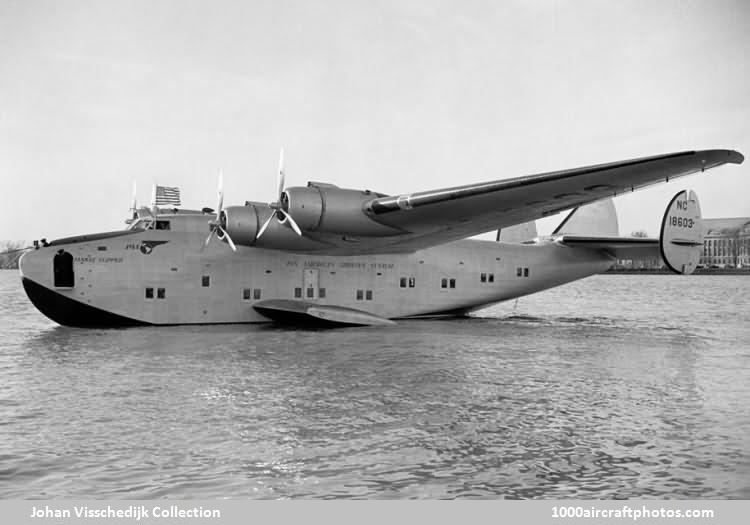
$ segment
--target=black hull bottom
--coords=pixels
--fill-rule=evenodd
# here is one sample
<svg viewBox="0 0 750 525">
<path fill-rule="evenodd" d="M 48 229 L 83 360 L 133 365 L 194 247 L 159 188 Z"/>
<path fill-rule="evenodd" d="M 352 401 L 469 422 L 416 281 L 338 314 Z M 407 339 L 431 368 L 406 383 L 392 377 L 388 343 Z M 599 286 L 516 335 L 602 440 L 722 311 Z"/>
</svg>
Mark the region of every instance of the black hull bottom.
<svg viewBox="0 0 750 525">
<path fill-rule="evenodd" d="M 55 322 L 65 326 L 90 328 L 94 327 L 105 328 L 114 328 L 149 325 L 143 322 L 108 312 L 73 300 L 43 286 L 27 278 L 22 278 L 22 283 L 29 298 L 35 307 L 46 316 Z"/>
</svg>

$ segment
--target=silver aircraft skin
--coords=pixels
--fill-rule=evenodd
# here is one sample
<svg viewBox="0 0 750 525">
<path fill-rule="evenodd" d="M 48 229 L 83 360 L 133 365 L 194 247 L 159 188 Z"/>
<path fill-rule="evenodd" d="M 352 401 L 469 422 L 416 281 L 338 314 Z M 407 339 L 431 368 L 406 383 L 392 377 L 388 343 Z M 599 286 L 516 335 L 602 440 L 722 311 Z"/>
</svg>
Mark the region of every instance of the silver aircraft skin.
<svg viewBox="0 0 750 525">
<path fill-rule="evenodd" d="M 25 252 L 19 265 L 26 293 L 40 311 L 58 323 L 73 326 L 103 326 L 256 323 L 274 320 L 349 325 L 391 323 L 393 319 L 427 316 L 459 315 L 606 271 L 619 258 L 639 253 L 662 253 L 668 265 L 680 273 L 691 273 L 702 241 L 699 206 L 693 193 L 680 192 L 666 210 L 660 239 L 620 238 L 611 198 L 620 193 L 728 163 L 741 163 L 744 157 L 732 150 L 709 150 L 660 156 L 396 197 L 311 182 L 306 188 L 283 189 L 283 167 L 280 171 L 279 201 L 269 205 L 254 203 L 224 208 L 221 190 L 217 210 L 138 210 L 128 230 L 60 239 Z M 564 208 L 574 209 L 552 236 L 540 239 L 528 231 L 514 242 L 503 242 L 503 235 Z M 499 228 L 498 242 L 461 238 Z"/>
</svg>

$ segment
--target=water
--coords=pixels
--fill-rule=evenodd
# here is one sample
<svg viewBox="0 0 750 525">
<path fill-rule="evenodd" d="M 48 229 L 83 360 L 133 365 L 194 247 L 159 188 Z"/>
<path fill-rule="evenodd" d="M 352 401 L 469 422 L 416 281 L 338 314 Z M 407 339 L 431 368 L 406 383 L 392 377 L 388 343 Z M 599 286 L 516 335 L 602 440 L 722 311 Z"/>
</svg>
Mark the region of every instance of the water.
<svg viewBox="0 0 750 525">
<path fill-rule="evenodd" d="M 396 327 L 305 331 L 259 326 L 184 327 L 95 330 L 60 328 L 36 312 L 24 295 L 16 272 L 5 271 L 0 274 L 0 493 L 2 498 L 455 498 L 750 498 L 750 276 L 598 276 L 483 311 L 478 319 L 400 322 Z"/>
</svg>

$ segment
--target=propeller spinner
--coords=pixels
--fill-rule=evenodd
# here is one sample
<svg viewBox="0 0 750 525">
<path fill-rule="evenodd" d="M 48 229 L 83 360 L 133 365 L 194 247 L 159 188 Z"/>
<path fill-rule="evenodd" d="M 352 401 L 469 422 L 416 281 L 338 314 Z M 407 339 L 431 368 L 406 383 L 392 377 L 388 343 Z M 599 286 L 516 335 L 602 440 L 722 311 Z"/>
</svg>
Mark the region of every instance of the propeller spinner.
<svg viewBox="0 0 750 525">
<path fill-rule="evenodd" d="M 219 175 L 218 192 L 218 200 L 216 210 L 216 219 L 210 222 L 210 232 L 203 244 L 200 251 L 203 251 L 208 245 L 215 234 L 220 240 L 226 240 L 232 250 L 236 252 L 236 246 L 229 235 L 226 230 L 226 215 L 223 209 L 223 174 L 220 170 Z"/>
<path fill-rule="evenodd" d="M 301 230 L 291 216 L 286 210 L 285 206 L 288 210 L 288 197 L 284 189 L 284 181 L 285 177 L 284 168 L 284 152 L 281 148 L 279 162 L 277 192 L 278 198 L 277 202 L 269 203 L 269 207 L 273 209 L 273 212 L 261 227 L 257 234 L 256 239 L 260 238 L 266 230 L 272 220 L 276 218 L 280 224 L 288 224 L 298 235 L 302 235 Z"/>
</svg>

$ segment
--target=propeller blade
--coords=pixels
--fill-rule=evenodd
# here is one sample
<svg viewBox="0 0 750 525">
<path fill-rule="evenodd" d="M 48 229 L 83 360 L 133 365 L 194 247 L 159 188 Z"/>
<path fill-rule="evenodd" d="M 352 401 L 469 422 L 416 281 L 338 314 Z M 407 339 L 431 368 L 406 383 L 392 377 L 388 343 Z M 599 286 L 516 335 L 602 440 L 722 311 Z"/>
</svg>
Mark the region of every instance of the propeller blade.
<svg viewBox="0 0 750 525">
<path fill-rule="evenodd" d="M 283 219 L 285 220 L 281 221 L 283 223 L 287 221 L 288 221 L 293 230 L 300 236 L 302 236 L 302 234 L 301 230 L 294 220 L 293 219 L 290 214 L 289 214 L 282 209 L 277 210 L 286 217 Z"/>
<path fill-rule="evenodd" d="M 211 228 L 209 234 L 201 246 L 200 251 L 201 252 L 203 252 L 210 242 L 212 237 L 216 231 L 215 228 Z"/>
<path fill-rule="evenodd" d="M 285 178 L 284 167 L 284 151 L 281 147 L 279 160 L 277 192 L 278 200 L 279 204 L 281 201 L 281 196 L 284 189 Z"/>
<path fill-rule="evenodd" d="M 218 228 L 220 231 L 220 239 L 222 240 L 226 240 L 233 251 L 236 252 L 237 250 L 235 243 L 234 243 L 229 235 L 224 229 L 219 226 Z"/>
<path fill-rule="evenodd" d="M 223 208 L 223 170 L 219 170 L 218 193 L 218 201 L 216 210 L 217 216 L 217 221 L 219 220 L 219 216 Z"/>
<path fill-rule="evenodd" d="M 137 211 L 137 183 L 134 179 L 133 184 L 132 199 L 131 206 L 131 210 L 135 211 L 136 209 Z"/>
<path fill-rule="evenodd" d="M 210 242 L 216 231 L 214 228 L 212 228 L 209 233 L 204 242 L 203 245 L 204 248 L 207 247 Z"/>
<path fill-rule="evenodd" d="M 276 214 L 274 211 L 264 223 L 261 227 L 256 236 L 256 239 L 259 239 L 263 234 L 273 218 L 274 218 Z"/>
</svg>

